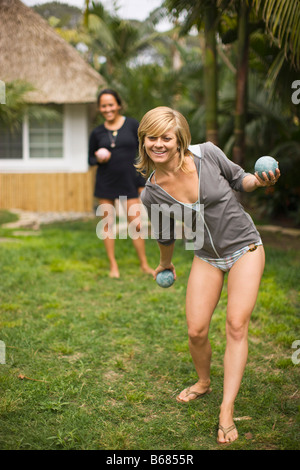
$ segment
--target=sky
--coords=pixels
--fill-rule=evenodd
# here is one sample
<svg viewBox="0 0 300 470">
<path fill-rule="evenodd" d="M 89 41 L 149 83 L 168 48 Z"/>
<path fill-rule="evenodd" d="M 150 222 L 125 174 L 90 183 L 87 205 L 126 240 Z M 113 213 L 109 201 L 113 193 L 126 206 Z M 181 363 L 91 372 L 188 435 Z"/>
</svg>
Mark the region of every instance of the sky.
<svg viewBox="0 0 300 470">
<path fill-rule="evenodd" d="M 117 3 L 120 7 L 118 11 L 118 17 L 126 19 L 131 19 L 144 20 L 149 14 L 153 10 L 158 7 L 162 4 L 163 0 L 118 0 Z M 70 5 L 76 6 L 80 8 L 83 8 L 85 4 L 85 0 L 57 0 L 61 3 L 66 3 Z M 30 6 L 47 3 L 52 0 L 21 0 L 25 5 Z M 113 2 L 110 0 L 101 0 L 101 2 L 108 11 L 110 11 L 110 7 Z"/>
</svg>

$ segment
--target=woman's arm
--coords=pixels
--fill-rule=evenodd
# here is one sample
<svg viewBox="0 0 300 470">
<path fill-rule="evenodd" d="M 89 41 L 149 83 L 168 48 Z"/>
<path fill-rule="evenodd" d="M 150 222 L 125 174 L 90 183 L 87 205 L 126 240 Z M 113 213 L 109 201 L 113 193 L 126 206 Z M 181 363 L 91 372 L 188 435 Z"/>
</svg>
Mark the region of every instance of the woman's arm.
<svg viewBox="0 0 300 470">
<path fill-rule="evenodd" d="M 243 186 L 243 190 L 246 192 L 251 192 L 258 188 L 259 187 L 265 187 L 274 185 L 277 181 L 280 176 L 280 170 L 276 168 L 275 175 L 270 170 L 269 174 L 271 178 L 270 180 L 266 174 L 264 174 L 264 179 L 260 178 L 256 172 L 254 175 L 250 174 L 246 175 L 243 180 L 242 184 Z"/>
<path fill-rule="evenodd" d="M 169 245 L 164 245 L 158 242 L 159 247 L 160 251 L 160 261 L 158 266 L 155 270 L 154 279 L 156 279 L 157 274 L 162 271 L 168 269 L 172 271 L 174 275 L 175 280 L 176 278 L 176 274 L 174 265 L 171 262 L 174 250 L 175 242 Z"/>
<path fill-rule="evenodd" d="M 89 165 L 92 166 L 97 164 L 98 163 L 95 153 L 98 149 L 99 148 L 99 144 L 98 143 L 95 135 L 95 131 L 92 131 L 92 132 L 89 138 L 88 160 Z"/>
</svg>

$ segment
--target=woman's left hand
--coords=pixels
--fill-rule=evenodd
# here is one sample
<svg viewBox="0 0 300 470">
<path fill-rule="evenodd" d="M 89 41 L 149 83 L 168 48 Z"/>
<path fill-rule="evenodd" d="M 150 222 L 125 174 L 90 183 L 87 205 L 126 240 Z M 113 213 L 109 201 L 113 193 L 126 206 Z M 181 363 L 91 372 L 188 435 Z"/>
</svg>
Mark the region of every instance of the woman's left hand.
<svg viewBox="0 0 300 470">
<path fill-rule="evenodd" d="M 257 172 L 256 171 L 255 176 L 259 184 L 256 185 L 259 187 L 267 187 L 275 185 L 278 180 L 280 176 L 280 171 L 278 167 L 275 171 L 275 175 L 272 171 L 269 171 L 269 178 L 266 172 L 263 172 L 262 174 L 263 178 L 261 178 L 259 177 Z"/>
</svg>

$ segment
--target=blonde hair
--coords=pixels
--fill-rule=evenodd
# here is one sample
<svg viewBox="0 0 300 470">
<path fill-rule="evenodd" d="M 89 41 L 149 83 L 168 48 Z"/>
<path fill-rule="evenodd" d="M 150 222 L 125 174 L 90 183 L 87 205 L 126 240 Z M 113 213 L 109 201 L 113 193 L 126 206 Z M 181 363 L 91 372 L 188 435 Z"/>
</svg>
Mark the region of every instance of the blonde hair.
<svg viewBox="0 0 300 470">
<path fill-rule="evenodd" d="M 138 171 L 143 175 L 147 177 L 154 168 L 154 164 L 146 152 L 144 145 L 145 136 L 159 137 L 171 129 L 175 132 L 179 149 L 179 164 L 177 169 L 181 168 L 185 172 L 185 156 L 193 154 L 187 149 L 191 142 L 191 136 L 189 126 L 184 116 L 179 112 L 168 107 L 160 106 L 148 111 L 143 117 L 138 128 L 139 146 L 139 156 L 137 164 L 135 165 Z"/>
</svg>

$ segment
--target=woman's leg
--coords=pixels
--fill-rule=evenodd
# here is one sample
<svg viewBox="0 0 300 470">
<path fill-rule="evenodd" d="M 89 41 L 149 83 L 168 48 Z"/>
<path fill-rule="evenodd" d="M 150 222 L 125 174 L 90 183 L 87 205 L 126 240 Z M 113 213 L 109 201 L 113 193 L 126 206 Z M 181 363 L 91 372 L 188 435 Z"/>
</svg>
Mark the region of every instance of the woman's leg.
<svg viewBox="0 0 300 470">
<path fill-rule="evenodd" d="M 265 258 L 263 246 L 259 246 L 254 252 L 248 252 L 239 259 L 233 266 L 229 272 L 228 277 L 228 298 L 226 328 L 227 341 L 224 359 L 224 382 L 223 399 L 220 411 L 219 422 L 225 429 L 233 425 L 233 420 L 234 402 L 239 390 L 247 359 L 248 351 L 248 328 L 250 317 L 255 305 L 263 271 L 264 270 Z M 233 429 L 225 438 L 223 432 L 219 429 L 218 436 L 219 442 L 233 441 L 238 438 L 237 430 Z"/>
<path fill-rule="evenodd" d="M 220 297 L 222 289 L 224 276 L 223 272 L 204 261 L 196 257 L 194 257 L 187 287 L 186 300 L 186 311 L 189 342 L 189 348 L 197 374 L 199 378 L 198 382 L 191 387 L 182 391 L 177 398 L 180 401 L 188 402 L 196 397 L 196 393 L 203 393 L 208 390 L 210 383 L 210 372 L 211 350 L 208 334 L 211 317 Z"/>
<path fill-rule="evenodd" d="M 132 237 L 132 241 L 140 262 L 141 268 L 145 273 L 154 274 L 154 270 L 149 267 L 147 260 L 145 246 L 145 242 L 142 236 L 141 230 L 141 214 L 140 201 L 138 198 L 134 199 L 126 199 L 126 211 L 128 223 L 131 227 Z"/>
<path fill-rule="evenodd" d="M 115 243 L 114 226 L 115 222 L 114 213 L 115 215 L 114 206 L 114 201 L 107 199 L 99 199 L 99 204 L 103 207 L 102 219 L 105 219 L 106 223 L 103 228 L 104 233 L 103 240 L 106 251 L 109 261 L 110 265 L 110 269 L 109 276 L 113 278 L 119 278 L 120 276 L 117 262 L 115 258 Z"/>
</svg>

